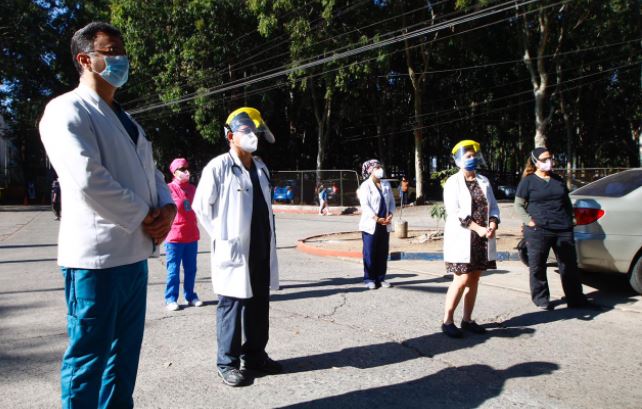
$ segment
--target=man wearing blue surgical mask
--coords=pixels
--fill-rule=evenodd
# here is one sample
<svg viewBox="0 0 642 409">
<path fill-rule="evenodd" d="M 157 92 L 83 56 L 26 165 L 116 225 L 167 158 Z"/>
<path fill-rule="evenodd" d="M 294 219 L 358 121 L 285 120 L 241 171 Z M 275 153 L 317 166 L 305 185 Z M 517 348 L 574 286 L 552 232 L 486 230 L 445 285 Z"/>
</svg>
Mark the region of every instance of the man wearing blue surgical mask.
<svg viewBox="0 0 642 409">
<path fill-rule="evenodd" d="M 144 328 L 148 271 L 147 259 L 158 252 L 158 247 L 170 230 L 177 209 L 162 175 L 155 167 L 151 145 L 142 129 L 114 100 L 117 89 L 125 84 L 129 73 L 129 65 L 121 33 L 109 24 L 95 21 L 77 31 L 71 41 L 72 58 L 80 77 L 78 88 L 49 101 L 40 123 L 41 138 L 51 162 L 59 177 L 65 217 L 61 220 L 58 248 L 58 261 L 63 273 L 67 306 L 67 330 L 69 342 L 61 364 L 62 408 L 81 407 L 86 408 L 133 407 L 133 393 Z"/>
</svg>

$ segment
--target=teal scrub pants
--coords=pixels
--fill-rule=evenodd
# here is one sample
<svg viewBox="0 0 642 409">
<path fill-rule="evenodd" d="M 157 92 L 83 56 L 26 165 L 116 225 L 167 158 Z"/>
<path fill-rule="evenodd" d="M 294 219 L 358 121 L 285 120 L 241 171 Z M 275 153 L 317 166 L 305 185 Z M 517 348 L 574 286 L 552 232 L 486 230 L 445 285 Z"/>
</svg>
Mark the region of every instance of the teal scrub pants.
<svg viewBox="0 0 642 409">
<path fill-rule="evenodd" d="M 61 372 L 62 408 L 133 408 L 133 394 L 144 328 L 148 273 L 147 260 L 132 264 L 104 269 L 89 270 L 85 269 L 61 268 L 65 281 L 65 293 L 68 310 L 67 321 L 67 328 L 69 343 L 63 358 Z"/>
</svg>

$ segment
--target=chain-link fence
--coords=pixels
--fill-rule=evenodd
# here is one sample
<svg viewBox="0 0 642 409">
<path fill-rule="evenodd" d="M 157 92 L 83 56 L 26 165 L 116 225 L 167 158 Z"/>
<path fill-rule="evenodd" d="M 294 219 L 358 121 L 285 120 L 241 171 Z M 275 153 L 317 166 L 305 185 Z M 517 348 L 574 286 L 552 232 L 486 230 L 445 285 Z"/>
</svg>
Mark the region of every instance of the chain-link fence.
<svg viewBox="0 0 642 409">
<path fill-rule="evenodd" d="M 271 174 L 273 190 L 272 195 L 274 203 L 280 203 L 302 205 L 319 205 L 319 193 L 321 189 L 326 189 L 329 206 L 355 206 L 359 204 L 356 192 L 359 186 L 359 180 L 357 172 L 353 170 L 305 170 L 301 171 L 276 171 Z"/>
</svg>

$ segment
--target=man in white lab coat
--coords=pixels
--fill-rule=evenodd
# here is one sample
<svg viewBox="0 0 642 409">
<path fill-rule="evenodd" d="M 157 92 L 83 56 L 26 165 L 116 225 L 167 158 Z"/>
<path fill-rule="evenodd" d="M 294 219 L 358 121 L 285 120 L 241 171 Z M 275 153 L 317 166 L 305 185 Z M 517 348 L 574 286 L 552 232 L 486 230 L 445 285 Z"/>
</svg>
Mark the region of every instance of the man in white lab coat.
<svg viewBox="0 0 642 409">
<path fill-rule="evenodd" d="M 281 365 L 270 358 L 265 351 L 269 336 L 269 290 L 279 288 L 274 221 L 271 204 L 271 192 L 269 171 L 264 163 L 252 154 L 257 148 L 259 133 L 270 143 L 274 143 L 274 137 L 255 108 L 243 107 L 232 112 L 226 121 L 225 134 L 230 146 L 230 151 L 215 158 L 203 169 L 192 206 L 200 222 L 210 236 L 212 245 L 211 263 L 213 288 L 219 297 L 217 309 L 217 370 L 224 383 L 230 386 L 239 386 L 245 383 L 248 370 L 266 374 L 276 374 L 282 371 Z"/>
<path fill-rule="evenodd" d="M 71 41 L 72 58 L 80 76 L 80 83 L 77 88 L 52 100 L 47 106 L 40 124 L 41 139 L 60 180 L 63 217 L 60 224 L 58 262 L 63 272 L 67 305 L 67 328 L 69 343 L 61 363 L 62 408 L 133 407 L 133 392 L 144 328 L 147 280 L 147 259 L 154 253 L 170 229 L 176 209 L 162 175 L 154 166 L 151 145 L 142 129 L 114 100 L 115 92 L 127 81 L 129 65 L 121 34 L 116 28 L 106 23 L 94 22 L 77 31 Z"/>
</svg>

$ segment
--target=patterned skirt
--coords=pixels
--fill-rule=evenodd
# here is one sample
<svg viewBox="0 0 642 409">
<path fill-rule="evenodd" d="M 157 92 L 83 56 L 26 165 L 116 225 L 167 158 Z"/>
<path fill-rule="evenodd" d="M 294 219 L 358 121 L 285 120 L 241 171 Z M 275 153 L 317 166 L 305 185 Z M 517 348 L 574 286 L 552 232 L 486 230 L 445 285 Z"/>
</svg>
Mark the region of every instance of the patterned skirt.
<svg viewBox="0 0 642 409">
<path fill-rule="evenodd" d="M 448 273 L 452 273 L 457 275 L 464 274 L 476 271 L 483 271 L 491 269 L 497 269 L 495 260 L 488 261 L 487 250 L 488 239 L 480 237 L 475 232 L 471 232 L 470 263 L 454 263 L 446 262 L 446 269 Z"/>
</svg>

